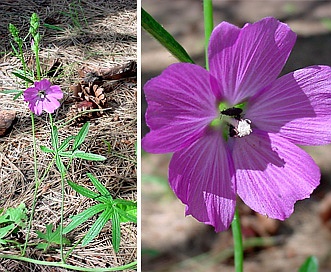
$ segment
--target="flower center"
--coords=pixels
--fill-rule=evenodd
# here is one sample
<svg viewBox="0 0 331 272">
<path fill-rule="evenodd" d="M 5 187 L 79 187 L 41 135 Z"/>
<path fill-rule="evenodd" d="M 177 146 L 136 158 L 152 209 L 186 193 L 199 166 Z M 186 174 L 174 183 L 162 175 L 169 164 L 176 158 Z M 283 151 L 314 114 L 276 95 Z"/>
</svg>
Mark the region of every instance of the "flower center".
<svg viewBox="0 0 331 272">
<path fill-rule="evenodd" d="M 46 95 L 46 92 L 43 90 L 39 90 L 38 92 L 38 96 L 42 99 L 44 99 Z"/>
<path fill-rule="evenodd" d="M 229 126 L 230 127 L 229 132 L 230 137 L 242 137 L 250 135 L 251 131 L 252 133 L 251 125 L 251 121 L 248 119 L 242 119 L 237 122 L 237 126 L 233 126 L 231 123 Z"/>
<path fill-rule="evenodd" d="M 251 120 L 243 118 L 243 104 L 239 105 L 235 107 L 228 107 L 226 104 L 222 103 L 219 106 L 220 114 L 219 118 L 212 121 L 211 126 L 215 128 L 222 128 L 224 137 L 226 140 L 230 137 L 239 138 L 250 135 L 252 132 L 251 124 L 252 124 Z"/>
</svg>

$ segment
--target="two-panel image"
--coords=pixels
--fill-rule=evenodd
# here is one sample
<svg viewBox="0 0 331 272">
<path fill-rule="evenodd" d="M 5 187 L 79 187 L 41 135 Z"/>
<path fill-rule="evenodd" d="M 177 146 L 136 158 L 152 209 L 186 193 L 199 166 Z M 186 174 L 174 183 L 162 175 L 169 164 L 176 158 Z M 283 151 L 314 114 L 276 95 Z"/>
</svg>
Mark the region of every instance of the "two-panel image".
<svg viewBox="0 0 331 272">
<path fill-rule="evenodd" d="M 0 239 L 0 272 L 130 271 L 157 272 L 219 271 L 226 272 L 289 272 L 329 272 L 331 268 L 331 2 L 316 0 L 299 1 L 195 0 L 71 0 L 24 0 L 20 1 L 4 0 L 0 4 Z"/>
</svg>

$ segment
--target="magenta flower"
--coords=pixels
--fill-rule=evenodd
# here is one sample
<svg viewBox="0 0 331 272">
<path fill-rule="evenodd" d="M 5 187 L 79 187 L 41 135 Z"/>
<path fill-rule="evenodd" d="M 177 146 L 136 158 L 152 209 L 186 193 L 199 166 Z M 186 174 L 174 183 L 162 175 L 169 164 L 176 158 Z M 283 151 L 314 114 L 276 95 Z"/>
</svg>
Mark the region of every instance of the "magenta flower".
<svg viewBox="0 0 331 272">
<path fill-rule="evenodd" d="M 58 107 L 59 109 L 60 104 L 58 100 L 62 99 L 63 95 L 60 86 L 56 85 L 51 85 L 50 81 L 46 79 L 34 83 L 34 87 L 30 87 L 24 91 L 24 100 L 28 102 L 30 110 L 37 115 L 41 115 L 43 110 L 49 113 L 53 113 Z"/>
<path fill-rule="evenodd" d="M 233 219 L 237 195 L 252 209 L 271 218 L 283 220 L 292 214 L 295 202 L 308 197 L 319 184 L 320 176 L 319 169 L 310 156 L 296 145 L 323 145 L 331 142 L 331 68 L 327 66 L 313 66 L 298 70 L 278 78 L 296 40 L 296 35 L 287 25 L 272 18 L 266 18 L 253 24 L 247 24 L 241 29 L 226 22 L 222 23 L 215 28 L 211 36 L 209 46 L 209 58 L 210 72 L 197 65 L 185 63 L 172 64 L 159 76 L 148 81 L 144 88 L 148 105 L 146 120 L 151 130 L 142 140 L 142 146 L 146 151 L 156 153 L 174 152 L 169 168 L 169 182 L 176 195 L 186 206 L 186 215 L 191 215 L 200 221 L 214 226 L 217 232 L 228 228 Z"/>
</svg>

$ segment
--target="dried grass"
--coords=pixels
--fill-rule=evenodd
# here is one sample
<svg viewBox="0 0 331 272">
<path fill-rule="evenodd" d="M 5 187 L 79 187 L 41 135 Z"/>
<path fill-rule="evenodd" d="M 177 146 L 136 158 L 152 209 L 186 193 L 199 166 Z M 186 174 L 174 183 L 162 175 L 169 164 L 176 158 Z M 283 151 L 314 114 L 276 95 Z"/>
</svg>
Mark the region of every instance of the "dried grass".
<svg viewBox="0 0 331 272">
<path fill-rule="evenodd" d="M 9 22 L 15 24 L 23 33 L 27 32 L 30 15 L 36 11 L 43 22 L 52 22 L 63 28 L 61 32 L 44 28 L 40 56 L 44 64 L 60 58 L 64 69 L 61 75 L 52 81 L 60 85 L 65 93 L 65 99 L 54 117 L 56 121 L 64 121 L 71 104 L 69 85 L 79 80 L 77 71 L 80 66 L 106 67 L 110 68 L 136 58 L 136 1 L 123 0 L 109 1 L 67 1 L 63 0 L 55 1 L 16 1 L 5 0 L 0 3 L 0 11 L 7 16 L 1 16 L 0 41 L 1 60 L 0 67 L 0 90 L 25 88 L 22 82 L 15 79 L 11 73 L 15 68 L 20 68 L 20 62 L 10 54 L 9 34 L 7 28 Z M 131 200 L 136 200 L 136 158 L 134 144 L 136 140 L 136 82 L 122 81 L 114 84 L 112 93 L 108 94 L 116 104 L 101 117 L 91 120 L 90 131 L 81 149 L 108 157 L 104 163 L 76 160 L 71 166 L 69 175 L 71 180 L 92 190 L 93 186 L 86 176 L 86 172 L 92 173 L 109 189 L 113 197 Z M 27 106 L 22 99 L 13 102 L 12 96 L 0 93 L 1 109 L 16 109 L 18 120 L 9 136 L 0 138 L 0 208 L 16 207 L 23 201 L 30 211 L 33 199 L 34 182 L 31 122 Z M 67 261 L 68 264 L 86 267 L 111 267 L 126 264 L 136 260 L 136 225 L 131 223 L 121 224 L 121 245 L 118 253 L 114 252 L 111 243 L 111 225 L 109 221 L 100 235 L 86 247 L 77 247 Z M 44 231 L 45 224 L 59 225 L 61 197 L 60 174 L 53 165 L 47 176 L 41 185 L 39 191 L 31 238 L 33 242 L 38 242 L 35 230 Z M 65 190 L 64 209 L 65 225 L 70 221 L 69 216 L 74 215 L 93 205 L 93 201 L 75 193 L 70 187 L 66 185 Z M 33 264 L 1 259 L 0 264 L 0 271 L 67 271 L 62 269 L 38 266 Z M 36 118 L 36 130 L 37 146 L 42 145 L 50 146 L 49 124 L 47 114 Z M 51 259 L 59 261 L 59 250 L 45 253 L 30 247 L 26 256 L 42 260 Z M 68 238 L 74 242 L 79 240 L 87 231 L 96 218 L 92 218 L 87 224 L 68 234 Z M 38 152 L 38 172 L 43 173 L 51 159 L 47 154 Z M 80 128 L 69 124 L 60 130 L 59 136 L 62 141 L 67 136 L 78 132 Z M 67 15 L 74 5 L 80 24 L 75 26 L 71 16 Z M 7 250 L 0 253 L 20 254 L 15 250 Z M 104 140 L 111 144 L 110 153 Z"/>
</svg>

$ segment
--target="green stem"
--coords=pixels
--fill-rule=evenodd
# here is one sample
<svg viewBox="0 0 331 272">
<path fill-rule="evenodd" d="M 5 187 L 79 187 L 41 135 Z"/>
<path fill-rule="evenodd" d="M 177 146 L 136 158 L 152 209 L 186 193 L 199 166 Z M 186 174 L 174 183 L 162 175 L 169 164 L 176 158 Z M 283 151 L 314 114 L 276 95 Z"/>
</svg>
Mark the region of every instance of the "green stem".
<svg viewBox="0 0 331 272">
<path fill-rule="evenodd" d="M 234 253 L 235 267 L 235 271 L 238 272 L 243 272 L 243 246 L 241 229 L 239 215 L 238 211 L 236 208 L 234 218 L 232 224 L 231 222 L 233 236 L 234 244 Z"/>
<path fill-rule="evenodd" d="M 125 265 L 109 268 L 88 268 L 71 265 L 65 264 L 59 262 L 55 262 L 43 261 L 20 256 L 10 255 L 4 255 L 0 254 L 0 259 L 10 259 L 28 262 L 31 263 L 42 265 L 54 267 L 61 267 L 66 269 L 70 269 L 78 271 L 87 271 L 96 272 L 117 271 L 121 271 L 127 269 L 133 269 L 137 266 L 137 261 L 135 261 Z"/>
<path fill-rule="evenodd" d="M 38 48 L 35 53 L 36 62 L 37 76 L 37 80 L 41 80 L 41 69 L 39 55 L 39 48 Z"/>
<path fill-rule="evenodd" d="M 209 70 L 208 55 L 208 47 L 210 36 L 212 32 L 213 28 L 213 9 L 212 0 L 204 0 L 203 3 L 204 24 L 205 34 L 205 55 L 206 69 Z"/>
<path fill-rule="evenodd" d="M 34 114 L 31 112 L 32 131 L 33 145 L 34 165 L 34 170 L 35 188 L 34 192 L 32 208 L 29 220 L 29 222 L 26 237 L 22 254 L 22 256 L 24 256 L 26 251 L 28 241 L 30 234 L 31 227 L 35 209 L 37 200 L 37 194 L 40 183 L 40 182 L 38 179 L 37 159 L 36 149 L 36 145 L 35 128 Z"/>
<path fill-rule="evenodd" d="M 64 263 L 65 263 L 65 259 L 63 249 L 63 226 L 64 208 L 64 182 L 65 172 L 60 169 L 61 179 L 61 201 L 60 220 L 60 250 L 61 262 Z M 51 113 L 49 113 L 49 115 L 51 131 L 52 135 L 54 133 L 53 130 L 54 123 L 53 120 Z M 54 147 L 56 150 L 55 160 L 57 155 L 58 157 L 57 151 L 58 153 L 58 146 L 57 146 L 55 147 Z"/>
</svg>

